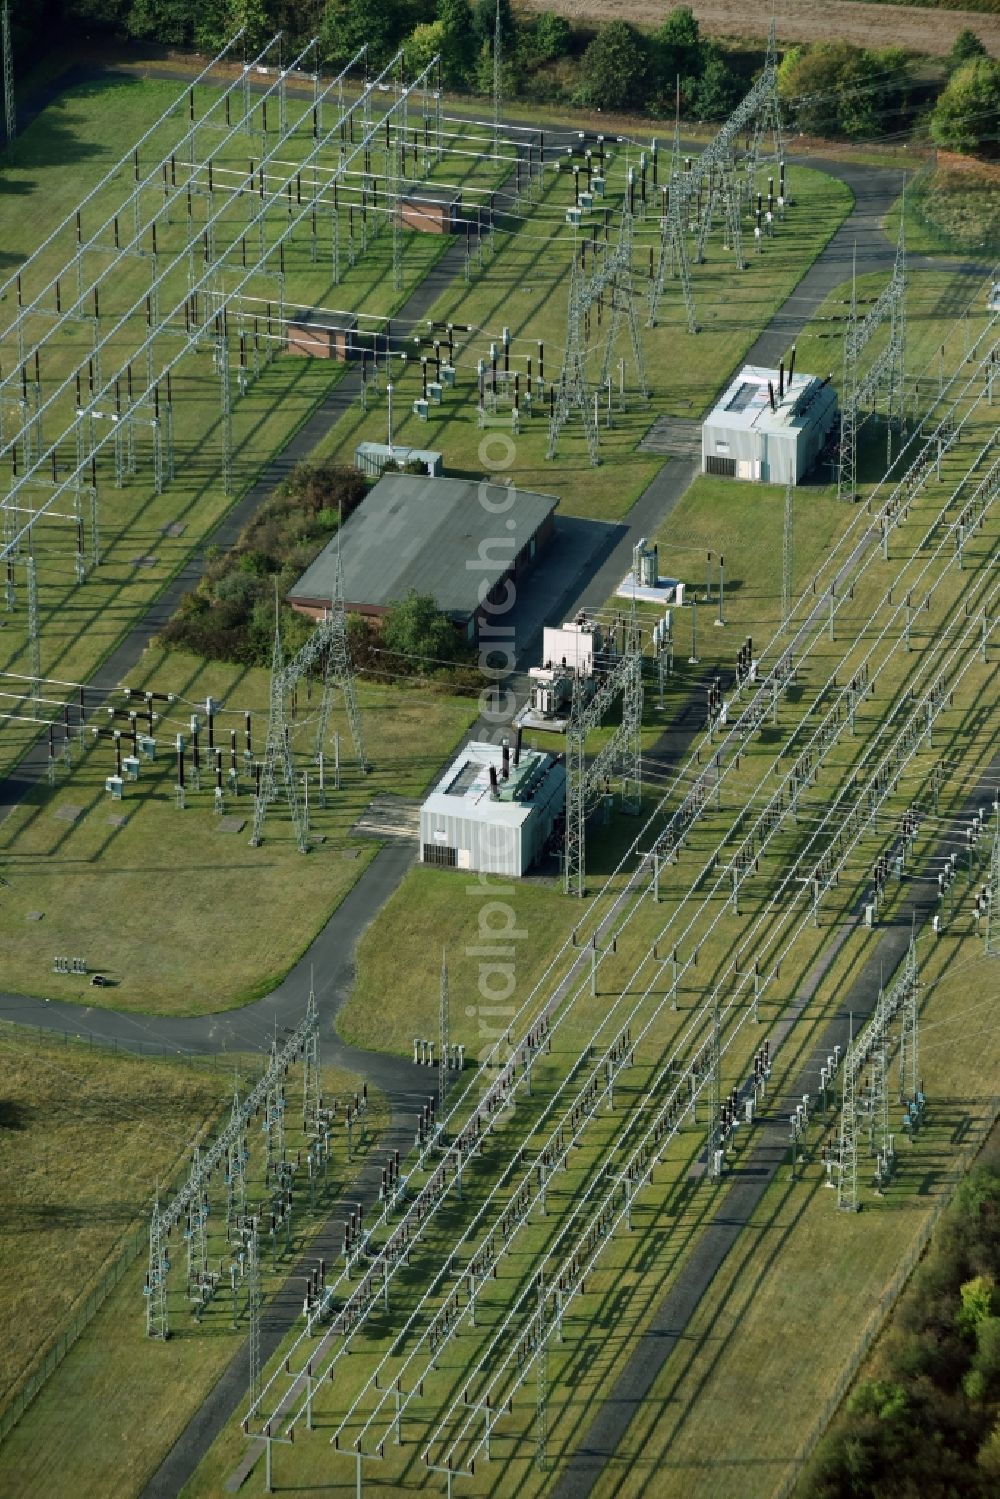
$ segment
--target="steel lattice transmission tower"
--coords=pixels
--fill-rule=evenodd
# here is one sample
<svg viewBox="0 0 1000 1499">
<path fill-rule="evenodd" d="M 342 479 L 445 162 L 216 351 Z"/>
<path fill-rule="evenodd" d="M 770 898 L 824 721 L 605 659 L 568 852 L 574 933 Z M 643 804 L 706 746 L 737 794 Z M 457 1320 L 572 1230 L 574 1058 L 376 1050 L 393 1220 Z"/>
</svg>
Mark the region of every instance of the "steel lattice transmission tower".
<svg viewBox="0 0 1000 1499">
<path fill-rule="evenodd" d="M 322 753 L 328 730 L 334 692 L 339 689 L 342 695 L 353 744 L 358 761 L 363 770 L 368 769 L 365 753 L 361 720 L 356 697 L 354 669 L 349 646 L 344 588 L 342 555 L 338 536 L 334 591 L 329 614 L 289 666 L 289 675 L 294 671 L 296 681 L 310 670 L 319 657 L 323 662 L 323 687 L 316 736 L 316 756 Z"/>
<path fill-rule="evenodd" d="M 858 1118 L 856 1093 L 857 1075 L 857 1058 L 852 1029 L 845 1055 L 842 1072 L 842 1099 L 839 1146 L 839 1169 L 837 1189 L 837 1207 L 842 1210 L 854 1212 L 859 1209 L 857 1174 L 857 1145 Z"/>
<path fill-rule="evenodd" d="M 322 1086 L 319 1051 L 319 1019 L 313 979 L 311 974 L 310 989 L 307 1002 L 305 1032 L 303 1044 L 303 1130 L 306 1135 L 317 1135 L 320 1131 L 322 1102 Z"/>
<path fill-rule="evenodd" d="M 169 1334 L 167 1307 L 167 1277 L 169 1266 L 166 1231 L 163 1224 L 158 1196 L 155 1201 L 150 1226 L 149 1257 L 145 1288 L 146 1298 L 146 1328 L 147 1336 L 166 1339 Z"/>
<path fill-rule="evenodd" d="M 902 1013 L 898 1065 L 898 1096 L 900 1101 L 906 1099 L 915 1100 L 921 1089 L 919 1054 L 919 987 L 915 946 L 911 941 L 904 973 L 905 991 L 901 1006 Z"/>
<path fill-rule="evenodd" d="M 857 482 L 857 437 L 868 415 L 875 410 L 880 393 L 885 393 L 887 429 L 887 464 L 891 459 L 893 413 L 902 427 L 905 412 L 906 294 L 906 264 L 904 219 L 901 215 L 893 273 L 889 282 L 862 321 L 858 321 L 855 279 L 853 273 L 850 309 L 844 343 L 838 482 L 838 498 L 855 499 Z M 888 324 L 889 333 L 885 346 L 863 374 L 860 369 L 862 355 L 879 329 Z"/>
<path fill-rule="evenodd" d="M 337 544 L 334 591 L 329 612 L 296 655 L 285 663 L 277 619 L 273 658 L 267 744 L 261 777 L 261 793 L 255 801 L 252 846 L 260 844 L 268 808 L 276 796 L 278 769 L 285 787 L 300 852 L 308 849 L 308 826 L 306 814 L 299 799 L 290 746 L 290 729 L 285 703 L 299 682 L 321 667 L 324 676 L 317 720 L 315 758 L 322 756 L 336 689 L 342 693 L 353 744 L 362 770 L 368 771 L 348 637 L 341 549 Z"/>
<path fill-rule="evenodd" d="M 793 543 L 793 506 L 794 484 L 791 479 L 787 483 L 784 505 L 782 564 L 782 608 L 781 617 L 783 630 L 787 629 L 792 605 Z"/>
<path fill-rule="evenodd" d="M 440 983 L 439 1014 L 439 1034 L 438 1119 L 443 1122 L 445 1115 L 445 1107 L 447 1088 L 448 1052 L 450 1029 L 449 994 L 446 950 L 443 950 Z"/>
<path fill-rule="evenodd" d="M 985 937 L 985 950 L 987 955 L 1000 957 L 1000 820 L 994 833 L 987 893 L 987 903 Z"/>
<path fill-rule="evenodd" d="M 4 3 L 0 15 L 0 42 L 2 46 L 4 115 L 5 121 L 5 141 L 8 146 L 15 137 L 17 132 L 13 66 L 13 56 L 11 36 L 9 4 Z"/>
<path fill-rule="evenodd" d="M 243 1114 L 239 1093 L 239 1085 L 237 1077 L 234 1081 L 234 1090 L 229 1131 L 231 1138 L 227 1147 L 225 1174 L 227 1192 L 226 1207 L 226 1232 L 227 1242 L 231 1242 L 247 1213 L 246 1173 L 248 1161 L 247 1141 L 243 1125 Z"/>
<path fill-rule="evenodd" d="M 493 47 L 493 108 L 494 130 L 494 149 L 498 154 L 500 144 L 503 85 L 502 66 L 503 42 L 501 8 L 500 0 L 497 0 L 495 16 Z"/>
<path fill-rule="evenodd" d="M 636 309 L 637 297 L 632 278 L 634 235 L 634 216 L 628 211 L 627 200 L 622 215 L 618 240 L 611 258 L 610 275 L 600 279 L 605 282 L 611 305 L 611 315 L 605 340 L 598 385 L 603 389 L 607 383 L 614 351 L 623 320 L 627 321 L 634 369 L 643 399 L 648 398 L 644 354 Z M 603 293 L 605 286 L 601 286 L 597 293 L 598 299 Z"/>
<path fill-rule="evenodd" d="M 276 600 L 276 617 L 270 687 L 268 731 L 258 793 L 255 798 L 251 846 L 259 846 L 262 840 L 264 824 L 268 808 L 277 796 L 277 780 L 279 772 L 292 819 L 298 851 L 306 853 L 308 846 L 306 817 L 299 797 L 290 745 L 290 728 L 285 711 L 285 664 L 280 629 L 280 619 Z"/>
<path fill-rule="evenodd" d="M 585 751 L 586 729 L 584 684 L 577 674 L 573 681 L 570 713 L 566 737 L 566 790 L 564 864 L 564 887 L 567 894 L 584 895 L 584 886 L 586 799 L 586 762 Z"/>
<path fill-rule="evenodd" d="M 566 740 L 565 836 L 564 845 L 564 892 L 581 897 L 585 894 L 586 822 L 590 811 L 608 794 L 612 777 L 620 774 L 622 809 L 633 814 L 641 809 L 641 733 L 643 702 L 641 639 L 633 600 L 624 653 L 600 678 L 588 701 L 584 681 L 575 677 Z M 588 766 L 585 749 L 587 731 L 601 724 L 612 703 L 620 698 L 622 706 L 622 722 Z"/>
<path fill-rule="evenodd" d="M 636 312 L 637 294 L 633 284 L 633 216 L 626 196 L 615 244 L 588 276 L 578 265 L 575 252 L 570 280 L 565 353 L 549 428 L 548 459 L 555 458 L 560 433 L 573 409 L 579 410 L 583 421 L 591 465 L 599 463 L 599 440 L 594 391 L 587 382 L 588 329 L 591 312 L 608 297 L 612 306 L 608 333 L 604 343 L 598 389 L 606 383 L 615 342 L 623 319 L 627 320 L 637 383 L 644 399 L 648 398 L 644 357 Z"/>
<path fill-rule="evenodd" d="M 249 1320 L 249 1350 L 250 1372 L 249 1389 L 250 1407 L 251 1411 L 259 1400 L 261 1379 L 261 1314 L 262 1296 L 260 1276 L 259 1246 L 257 1225 L 255 1221 L 249 1236 L 247 1248 L 247 1289 Z"/>
<path fill-rule="evenodd" d="M 771 159 L 783 169 L 784 153 L 778 92 L 778 64 L 775 24 L 772 19 L 764 69 L 748 93 L 721 127 L 715 138 L 696 160 L 687 187 L 689 195 L 700 186 L 706 189 L 697 232 L 695 262 L 702 263 L 717 209 L 721 206 L 727 246 L 735 256 L 738 268 L 744 269 L 741 222 L 743 213 L 752 203 L 757 174 L 763 160 Z M 761 157 L 761 144 L 769 128 L 772 136 L 773 158 Z M 746 150 L 742 152 L 739 143 L 748 138 Z"/>
<path fill-rule="evenodd" d="M 709 1086 L 708 1121 L 706 1136 L 706 1176 L 710 1178 L 715 1174 L 715 1155 L 721 1144 L 721 1096 L 720 1012 L 717 994 L 713 1000 L 708 1065 L 709 1073 L 708 1082 Z"/>
<path fill-rule="evenodd" d="M 689 334 L 698 331 L 687 250 L 686 229 L 690 219 L 689 186 L 681 172 L 680 111 L 680 80 L 678 76 L 676 95 L 675 125 L 665 211 L 661 213 L 659 249 L 655 273 L 650 289 L 647 327 L 652 328 L 656 326 L 658 308 L 667 275 L 676 276 L 680 281 Z"/>
<path fill-rule="evenodd" d="M 599 438 L 596 418 L 587 384 L 586 371 L 586 343 L 584 333 L 585 314 L 588 308 L 587 283 L 574 258 L 570 279 L 565 356 L 556 393 L 555 408 L 550 421 L 547 458 L 554 458 L 560 433 L 573 409 L 577 409 L 582 417 L 590 461 L 595 467 L 599 461 Z"/>
</svg>

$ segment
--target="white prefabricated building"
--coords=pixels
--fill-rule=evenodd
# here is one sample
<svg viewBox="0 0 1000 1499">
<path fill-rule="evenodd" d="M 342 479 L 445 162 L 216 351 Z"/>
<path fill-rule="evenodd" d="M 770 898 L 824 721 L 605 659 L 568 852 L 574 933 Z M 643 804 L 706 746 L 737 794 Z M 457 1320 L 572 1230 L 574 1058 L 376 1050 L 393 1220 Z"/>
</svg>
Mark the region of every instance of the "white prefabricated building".
<svg viewBox="0 0 1000 1499">
<path fill-rule="evenodd" d="M 466 744 L 424 802 L 420 814 L 421 863 L 510 876 L 522 876 L 542 854 L 565 805 L 565 767 L 561 757 L 547 752 L 476 741 Z"/>
</svg>

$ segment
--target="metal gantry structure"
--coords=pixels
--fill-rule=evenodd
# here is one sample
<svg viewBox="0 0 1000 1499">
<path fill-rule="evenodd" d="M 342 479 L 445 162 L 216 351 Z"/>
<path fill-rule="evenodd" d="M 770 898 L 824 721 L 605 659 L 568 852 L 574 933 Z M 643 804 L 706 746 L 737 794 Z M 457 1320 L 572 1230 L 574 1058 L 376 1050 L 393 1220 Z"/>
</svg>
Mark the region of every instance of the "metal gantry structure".
<svg viewBox="0 0 1000 1499">
<path fill-rule="evenodd" d="M 793 595 L 792 590 L 794 559 L 794 484 L 790 478 L 786 488 L 783 517 L 782 562 L 782 589 L 781 622 L 782 630 L 786 629 L 791 611 Z"/>
<path fill-rule="evenodd" d="M 853 276 L 850 307 L 843 349 L 843 373 L 840 395 L 841 415 L 838 474 L 838 497 L 854 500 L 857 493 L 857 445 L 859 432 L 883 397 L 887 429 L 887 465 L 892 461 L 892 436 L 894 419 L 902 435 L 905 421 L 906 298 L 906 264 L 904 219 L 901 215 L 893 272 L 888 283 L 862 320 L 858 320 L 856 287 Z M 879 330 L 888 327 L 888 338 L 868 367 L 862 369 L 863 354 Z"/>
<path fill-rule="evenodd" d="M 368 770 L 352 659 L 348 640 L 341 551 L 338 538 L 334 590 L 328 612 L 295 656 L 285 661 L 277 609 L 270 682 L 268 728 L 259 786 L 255 799 L 251 845 L 261 844 L 268 811 L 282 791 L 287 801 L 299 852 L 309 850 L 308 797 L 300 795 L 293 756 L 290 706 L 299 684 L 320 672 L 322 680 L 322 692 L 317 717 L 314 758 L 318 767 L 320 788 L 325 786 L 325 748 L 335 692 L 341 692 L 358 763 L 364 773 Z"/>
<path fill-rule="evenodd" d="M 633 282 L 634 219 L 629 199 L 633 180 L 629 168 L 629 190 L 623 203 L 617 237 L 609 252 L 598 260 L 596 250 L 590 273 L 585 272 L 574 254 L 570 278 L 566 337 L 562 368 L 556 387 L 554 405 L 550 419 L 547 459 L 555 458 L 561 433 L 573 410 L 581 413 L 590 461 L 595 466 L 599 461 L 599 431 L 597 411 L 599 396 L 608 384 L 613 353 L 623 322 L 627 325 L 636 383 L 643 399 L 648 399 L 644 356 L 637 312 L 637 295 Z M 591 341 L 592 316 L 604 310 L 606 301 L 609 305 L 608 329 L 603 339 L 600 370 L 595 383 L 588 375 L 588 353 Z"/>
<path fill-rule="evenodd" d="M 659 305 L 668 275 L 679 280 L 685 307 L 688 333 L 698 332 L 694 298 L 691 283 L 687 241 L 691 220 L 691 210 L 688 198 L 690 179 L 682 172 L 680 132 L 680 81 L 678 77 L 675 125 L 670 162 L 669 181 L 661 190 L 660 238 L 654 274 L 650 285 L 647 327 L 656 327 Z"/>
<path fill-rule="evenodd" d="M 986 916 L 984 937 L 985 951 L 988 956 L 1000 957 L 1000 818 L 994 832 L 991 852 L 989 876 L 986 894 Z"/>
<path fill-rule="evenodd" d="M 740 269 L 745 268 L 742 222 L 745 213 L 752 209 L 757 190 L 758 173 L 762 165 L 773 164 L 780 173 L 778 198 L 769 187 L 768 225 L 776 208 L 783 214 L 787 199 L 780 101 L 778 95 L 778 58 L 774 23 L 772 19 L 763 71 L 707 148 L 695 160 L 683 192 L 689 209 L 698 195 L 694 210 L 697 218 L 695 262 L 703 262 L 708 239 L 717 217 L 721 216 L 726 244 Z M 764 151 L 765 135 L 771 134 L 771 152 Z"/>
<path fill-rule="evenodd" d="M 642 655 L 639 628 L 633 604 L 628 623 L 624 653 L 601 673 L 588 697 L 586 684 L 578 675 L 574 680 L 571 710 L 567 727 L 565 769 L 564 890 L 581 898 L 585 893 L 586 851 L 586 823 L 594 808 L 611 795 L 611 778 L 621 776 L 621 809 L 634 814 L 640 810 L 642 778 L 641 757 L 641 732 L 643 705 Z M 587 733 L 600 726 L 615 702 L 621 701 L 621 722 L 591 762 L 586 757 Z"/>
<path fill-rule="evenodd" d="M 841 1067 L 842 1095 L 837 1160 L 837 1208 L 855 1213 L 859 1208 L 858 1162 L 862 1139 L 867 1133 L 869 1154 L 874 1160 L 875 1182 L 880 1187 L 891 1175 L 894 1157 L 894 1135 L 890 1126 L 889 1078 L 888 1067 L 893 1025 L 901 1017 L 899 1048 L 899 1100 L 907 1105 L 908 1129 L 924 1104 L 919 1070 L 919 969 L 915 940 L 911 938 L 901 969 L 888 988 L 880 988 L 872 1016 L 857 1037 L 851 1036 Z"/>
<path fill-rule="evenodd" d="M 9 146 L 13 141 L 17 132 L 15 87 L 9 2 L 4 0 L 0 17 L 0 46 L 2 50 L 4 116 L 5 128 L 5 143 Z"/>
<path fill-rule="evenodd" d="M 147 1336 L 162 1338 L 169 1337 L 167 1282 L 170 1265 L 169 1239 L 173 1229 L 181 1224 L 189 1226 L 189 1274 L 205 1257 L 208 1212 L 207 1191 L 211 1177 L 218 1168 L 229 1169 L 234 1158 L 241 1160 L 245 1152 L 245 1138 L 251 1120 L 266 1109 L 276 1090 L 281 1090 L 288 1067 L 304 1056 L 315 1055 L 315 1042 L 318 1035 L 318 1015 L 312 994 L 304 1018 L 279 1047 L 275 1042 L 269 1063 L 256 1084 L 240 1099 L 237 1092 L 228 1124 L 203 1148 L 195 1148 L 187 1179 L 165 1207 L 156 1200 L 150 1222 L 148 1269 L 145 1287 Z"/>
</svg>

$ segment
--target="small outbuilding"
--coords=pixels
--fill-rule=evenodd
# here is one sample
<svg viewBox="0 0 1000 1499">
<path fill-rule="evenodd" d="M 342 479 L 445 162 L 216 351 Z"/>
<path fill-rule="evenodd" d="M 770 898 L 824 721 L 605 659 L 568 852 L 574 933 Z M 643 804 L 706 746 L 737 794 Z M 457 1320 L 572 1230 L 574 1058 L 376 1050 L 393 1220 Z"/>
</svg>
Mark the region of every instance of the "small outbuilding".
<svg viewBox="0 0 1000 1499">
<path fill-rule="evenodd" d="M 343 362 L 360 352 L 356 333 L 358 321 L 357 315 L 310 309 L 289 320 L 287 324 L 287 349 L 289 353 Z"/>
<path fill-rule="evenodd" d="M 818 458 L 837 419 L 837 396 L 827 378 L 794 373 L 794 361 L 786 377 L 783 365 L 777 370 L 747 365 L 738 373 L 702 426 L 702 469 L 703 473 L 781 484 L 801 482 Z"/>
<path fill-rule="evenodd" d="M 440 477 L 443 473 L 443 456 L 440 451 L 419 449 L 406 446 L 368 441 L 363 441 L 357 444 L 355 451 L 355 465 L 366 477 L 377 478 L 387 470 L 410 471 L 414 466 L 419 464 L 427 476 Z"/>
<path fill-rule="evenodd" d="M 460 195 L 421 188 L 400 197 L 398 210 L 402 227 L 424 233 L 451 234 L 457 230 L 462 216 Z"/>
<path fill-rule="evenodd" d="M 479 741 L 466 744 L 424 802 L 420 816 L 420 846 L 422 863 L 507 876 L 522 876 L 541 857 L 565 808 L 565 767 L 561 756 L 536 750 L 520 750 L 520 735 L 512 751 L 506 740 L 501 746 Z"/>
</svg>

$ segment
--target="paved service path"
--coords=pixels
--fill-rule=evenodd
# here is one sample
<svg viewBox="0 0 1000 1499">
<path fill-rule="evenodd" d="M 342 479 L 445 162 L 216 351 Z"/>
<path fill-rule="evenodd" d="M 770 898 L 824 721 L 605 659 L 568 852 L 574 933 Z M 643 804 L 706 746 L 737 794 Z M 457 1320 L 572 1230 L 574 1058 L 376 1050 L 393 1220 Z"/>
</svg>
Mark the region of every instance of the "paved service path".
<svg viewBox="0 0 1000 1499">
<path fill-rule="evenodd" d="M 408 1151 L 415 1113 L 437 1079 L 407 1060 L 349 1047 L 334 1035 L 334 1018 L 352 988 L 356 943 L 401 881 L 414 857 L 413 845 L 401 843 L 381 847 L 306 953 L 271 994 L 245 1008 L 196 1017 L 148 1016 L 0 992 L 0 1018 L 56 1032 L 85 1035 L 123 1050 L 219 1053 L 265 1048 L 275 1032 L 299 1022 L 313 971 L 320 1011 L 324 1060 L 361 1074 L 387 1095 L 393 1120 L 383 1146 Z M 526 591 L 514 619 L 520 672 L 530 659 L 544 622 L 570 616 L 578 607 L 603 605 L 630 567 L 634 543 L 656 531 L 687 490 L 699 466 L 696 460 L 668 461 L 618 526 L 564 519 L 565 533 L 535 569 L 534 587 Z M 845 180 L 856 196 L 854 210 L 747 355 L 750 362 L 776 363 L 832 288 L 849 274 L 856 240 L 858 274 L 886 268 L 894 253 L 878 226 L 900 190 L 902 173 L 838 162 L 809 162 Z M 201 575 L 205 545 L 228 546 L 269 493 L 359 399 L 360 370 L 350 369 L 222 521 L 103 664 L 91 682 L 107 696 L 135 666 L 142 653 Z M 249 1377 L 245 1345 L 237 1354 L 144 1491 L 151 1498 L 177 1494 L 244 1395 Z M 342 1233 L 343 1207 L 337 1207 L 265 1316 L 263 1355 L 267 1359 L 300 1312 L 302 1282 L 317 1257 L 335 1258 Z M 454 243 L 396 314 L 405 321 L 419 320 L 462 272 L 465 245 Z M 46 751 L 41 740 L 0 787 L 0 818 L 46 773 Z M 698 715 L 686 710 L 653 756 L 671 760 L 699 728 Z M 376 1201 L 380 1166 L 373 1160 L 363 1171 L 351 1200 Z M 607 1409 L 628 1409 L 621 1396 L 614 1395 Z M 471 736 L 496 727 L 477 723 Z"/>
</svg>

